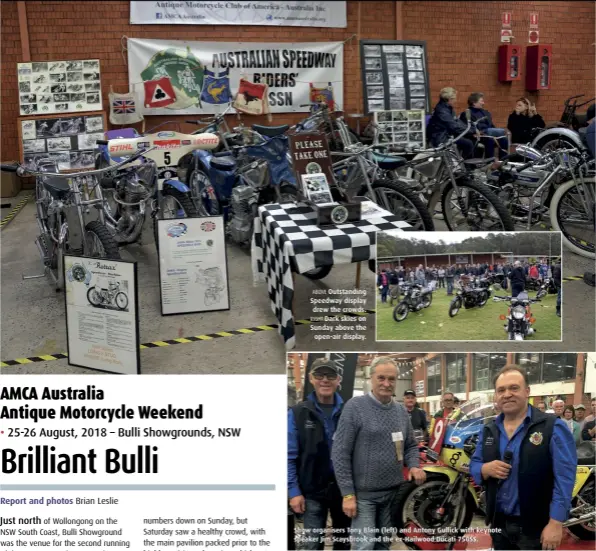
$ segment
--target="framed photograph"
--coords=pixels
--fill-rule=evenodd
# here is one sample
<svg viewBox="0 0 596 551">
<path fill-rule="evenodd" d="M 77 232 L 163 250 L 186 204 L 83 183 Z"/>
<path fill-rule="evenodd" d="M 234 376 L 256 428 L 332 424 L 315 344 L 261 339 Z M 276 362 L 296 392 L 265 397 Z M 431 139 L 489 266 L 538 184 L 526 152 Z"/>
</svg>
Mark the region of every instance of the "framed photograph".
<svg viewBox="0 0 596 551">
<path fill-rule="evenodd" d="M 78 82 L 83 80 L 83 73 L 81 72 L 68 72 L 67 75 L 67 81 L 70 82 Z"/>
<path fill-rule="evenodd" d="M 50 87 L 51 94 L 52 93 L 62 93 L 66 92 L 66 84 L 55 84 Z"/>
<path fill-rule="evenodd" d="M 381 86 L 368 86 L 367 89 L 367 93 L 369 98 L 384 98 L 385 93 L 384 92 L 384 88 Z"/>
<path fill-rule="evenodd" d="M 406 101 L 404 97 L 404 99 L 394 98 L 390 98 L 389 103 L 390 109 L 405 109 L 406 107 Z"/>
<path fill-rule="evenodd" d="M 367 72 L 366 75 L 366 84 L 382 84 L 383 82 L 383 73 L 381 72 Z"/>
<path fill-rule="evenodd" d="M 89 149 L 94 149 L 98 147 L 96 141 L 104 139 L 104 135 L 103 131 L 98 133 L 88 134 L 77 134 L 78 144 L 78 149 L 81 150 Z"/>
<path fill-rule="evenodd" d="M 85 119 L 85 132 L 90 133 L 101 131 L 105 129 L 103 116 L 86 116 Z"/>
<path fill-rule="evenodd" d="M 409 136 L 410 141 L 419 142 L 417 143 L 422 143 L 423 139 L 423 135 L 422 132 L 411 132 L 410 131 Z"/>
<path fill-rule="evenodd" d="M 409 72 L 408 74 L 409 82 L 412 83 L 423 83 L 424 81 L 424 73 L 422 72 Z"/>
<path fill-rule="evenodd" d="M 100 102 L 100 94 L 98 93 L 87 93 L 86 96 L 86 102 L 89 104 L 95 104 Z"/>
<path fill-rule="evenodd" d="M 85 90 L 86 92 L 95 91 L 99 91 L 100 89 L 100 83 L 96 82 L 92 83 L 85 83 Z"/>
<path fill-rule="evenodd" d="M 158 225 L 159 261 L 161 304 L 162 315 L 229 310 L 230 306 L 227 260 L 224 221 L 222 216 L 177 219 L 158 219 Z"/>
<path fill-rule="evenodd" d="M 409 46 L 406 46 L 406 56 L 409 57 L 422 57 L 424 49 L 422 46 L 418 46 L 413 45 Z"/>
<path fill-rule="evenodd" d="M 403 68 L 403 64 L 391 63 L 393 64 L 387 64 L 387 73 L 391 75 L 392 74 L 399 74 L 403 75 L 404 71 Z"/>
<path fill-rule="evenodd" d="M 21 121 L 21 132 L 22 140 L 36 140 L 37 136 L 35 121 L 31 120 L 26 121 Z"/>
<path fill-rule="evenodd" d="M 94 168 L 95 162 L 95 156 L 93 151 L 70 151 L 70 164 L 72 169 L 87 169 Z"/>
<path fill-rule="evenodd" d="M 385 109 L 384 108 L 384 100 L 374 100 L 374 99 L 368 101 L 368 112 L 370 113 L 376 111 Z"/>
<path fill-rule="evenodd" d="M 409 71 L 421 71 L 423 70 L 422 59 L 420 58 L 408 58 L 407 61 L 407 67 Z"/>
<path fill-rule="evenodd" d="M 397 63 L 401 64 L 403 63 L 403 59 L 401 54 L 387 54 L 385 57 L 387 63 Z"/>
<path fill-rule="evenodd" d="M 408 125 L 410 131 L 421 131 L 422 127 L 422 122 L 420 121 L 410 121 Z"/>
<path fill-rule="evenodd" d="M 83 67 L 81 67 L 85 70 L 99 70 L 99 60 L 86 60 L 84 61 L 83 62 Z"/>
<path fill-rule="evenodd" d="M 47 72 L 48 70 L 48 63 L 46 62 L 33 62 L 32 65 L 32 72 L 34 73 L 38 73 Z"/>
<path fill-rule="evenodd" d="M 375 56 L 380 57 L 381 55 L 381 47 L 376 45 L 366 45 L 368 46 L 364 46 L 364 56 L 366 57 L 371 56 Z"/>
<path fill-rule="evenodd" d="M 66 64 L 66 70 L 67 72 L 72 71 L 82 71 L 83 67 L 83 64 L 88 62 L 78 61 L 68 61 Z"/>
<path fill-rule="evenodd" d="M 69 137 L 60 137 L 58 138 L 47 138 L 47 145 L 48 151 L 71 150 L 71 141 Z"/>
<path fill-rule="evenodd" d="M 73 168 L 71 164 L 71 151 L 58 151 L 60 152 L 50 153 L 48 156 L 49 159 L 55 162 L 57 167 L 59 171 L 65 171 L 70 170 Z"/>
<path fill-rule="evenodd" d="M 99 73 L 97 72 L 84 72 L 83 75 L 83 80 L 87 82 L 91 81 L 95 81 L 99 80 Z"/>
<path fill-rule="evenodd" d="M 33 77 L 31 81 L 34 85 L 41 84 L 45 84 L 49 82 L 49 78 L 48 75 L 44 74 L 40 74 Z"/>
<path fill-rule="evenodd" d="M 23 148 L 25 153 L 38 153 L 46 151 L 46 140 L 42 139 L 36 139 L 32 140 L 23 140 Z"/>
<path fill-rule="evenodd" d="M 422 99 L 412 98 L 410 102 L 412 108 L 425 110 L 426 108 L 426 101 L 423 97 Z"/>
<path fill-rule="evenodd" d="M 404 88 L 390 88 L 390 98 L 394 99 L 403 100 L 405 101 L 406 97 Z"/>
<path fill-rule="evenodd" d="M 100 259 L 69 255 L 65 255 L 63 263 L 65 278 L 65 293 L 68 361 L 69 365 L 118 374 L 141 374 L 140 354 L 137 263 L 122 260 Z"/>
<path fill-rule="evenodd" d="M 27 93 L 27 94 L 31 92 L 31 85 L 30 81 L 22 81 L 20 82 L 19 83 L 19 92 L 23 94 Z"/>
<path fill-rule="evenodd" d="M 323 172 L 310 174 L 302 174 L 301 179 L 304 191 L 310 201 L 318 205 L 322 205 L 334 203 L 326 176 Z"/>
<path fill-rule="evenodd" d="M 399 88 L 403 88 L 404 86 L 404 75 L 390 74 L 388 76 L 389 86 L 392 87 Z"/>
<path fill-rule="evenodd" d="M 408 141 L 408 136 L 407 132 L 398 132 L 400 133 L 395 133 L 394 136 L 393 143 L 403 143 Z"/>
<path fill-rule="evenodd" d="M 420 120 L 420 122 L 423 118 L 423 111 L 414 110 L 412 111 L 408 111 L 407 116 L 409 121 L 414 120 Z"/>
<path fill-rule="evenodd" d="M 401 122 L 402 121 L 407 122 L 408 118 L 406 113 L 402 111 L 394 111 L 389 113 L 392 115 L 392 119 L 395 121 Z"/>
<path fill-rule="evenodd" d="M 20 112 L 24 115 L 28 115 L 37 114 L 38 112 L 38 108 L 37 104 L 24 104 L 26 105 L 21 105 Z"/>
<path fill-rule="evenodd" d="M 48 65 L 48 71 L 51 72 L 62 72 L 66 70 L 66 62 L 60 61 L 58 62 L 49 62 Z"/>
<path fill-rule="evenodd" d="M 364 60 L 365 64 L 365 68 L 368 70 L 381 70 L 382 68 L 382 62 L 381 58 L 365 58 Z"/>
<path fill-rule="evenodd" d="M 388 53 L 397 53 L 404 52 L 404 45 L 394 44 L 392 45 L 384 45 L 382 48 L 383 52 L 387 54 Z"/>
<path fill-rule="evenodd" d="M 426 95 L 426 90 L 424 85 L 415 84 L 410 86 L 410 96 L 421 97 L 425 97 Z"/>
</svg>

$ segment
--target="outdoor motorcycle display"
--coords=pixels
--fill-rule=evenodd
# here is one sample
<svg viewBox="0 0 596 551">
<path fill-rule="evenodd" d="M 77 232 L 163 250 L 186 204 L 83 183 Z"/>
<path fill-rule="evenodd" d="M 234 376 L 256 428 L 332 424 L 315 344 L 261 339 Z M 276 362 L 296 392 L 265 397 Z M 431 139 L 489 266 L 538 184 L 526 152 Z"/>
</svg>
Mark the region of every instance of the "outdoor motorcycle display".
<svg viewBox="0 0 596 551">
<path fill-rule="evenodd" d="M 393 317 L 396 322 L 400 322 L 406 319 L 410 311 L 413 312 L 417 312 L 430 306 L 432 302 L 432 295 L 434 288 L 432 285 L 426 288 L 419 284 L 411 284 L 407 285 L 404 285 L 402 290 L 404 294 L 403 298 L 393 310 Z"/>
<path fill-rule="evenodd" d="M 481 397 L 470 400 L 448 418 L 437 419 L 426 452 L 426 462 L 420 465 L 426 473 L 426 481 L 418 486 L 411 481 L 401 484 L 396 496 L 393 524 L 400 534 L 410 536 L 403 542 L 411 549 L 422 549 L 425 543 L 416 541 L 420 529 L 426 530 L 424 537 L 435 534 L 448 540 L 442 542 L 443 549 L 453 549 L 458 536 L 463 536 L 471 524 L 474 514 L 484 515 L 484 490 L 474 482 L 469 472 L 471 460 L 486 423 L 497 417 L 494 405 L 483 403 L 486 399 Z M 595 540 L 596 531 L 594 445 L 587 441 L 578 448 L 578 462 L 569 518 L 563 525 L 576 537 L 585 540 Z"/>
<path fill-rule="evenodd" d="M 517 297 L 507 296 L 497 296 L 493 297 L 493 301 L 497 302 L 502 301 L 510 302 L 508 309 L 507 315 L 501 314 L 498 319 L 508 322 L 503 326 L 508 335 L 508 340 L 512 340 L 521 341 L 537 332 L 532 326 L 536 319 L 532 316 L 531 305 L 537 302 L 541 302 L 539 298 L 531 299 L 526 292 L 521 292 Z"/>
<path fill-rule="evenodd" d="M 466 309 L 485 306 L 491 296 L 492 292 L 488 285 L 488 281 L 484 280 L 487 285 L 482 285 L 477 280 L 467 281 L 460 279 L 459 286 L 455 296 L 451 301 L 449 308 L 449 316 L 454 317 L 458 314 L 462 306 Z"/>
<path fill-rule="evenodd" d="M 141 153 L 137 153 L 111 167 L 76 173 L 60 173 L 55 163 L 49 160 L 39 165 L 39 171 L 27 169 L 18 164 L 0 164 L 1 171 L 15 172 L 20 176 L 36 176 L 35 192 L 36 216 L 39 232 L 35 242 L 44 266 L 44 274 L 40 276 L 26 276 L 27 279 L 49 275 L 56 289 L 61 291 L 64 287 L 63 258 L 65 254 L 82 255 L 90 257 L 120 259 L 120 254 L 118 246 L 107 226 L 103 208 L 104 202 L 98 178 L 110 170 L 118 170 L 126 164 L 135 161 L 141 157 Z M 97 216 L 92 218 L 89 206 L 97 210 Z"/>
<path fill-rule="evenodd" d="M 95 307 L 103 307 L 111 309 L 126 310 L 129 302 L 127 294 L 120 290 L 120 283 L 109 282 L 108 288 L 100 288 L 96 285 L 89 288 L 87 292 L 87 298 L 91 305 Z"/>
</svg>

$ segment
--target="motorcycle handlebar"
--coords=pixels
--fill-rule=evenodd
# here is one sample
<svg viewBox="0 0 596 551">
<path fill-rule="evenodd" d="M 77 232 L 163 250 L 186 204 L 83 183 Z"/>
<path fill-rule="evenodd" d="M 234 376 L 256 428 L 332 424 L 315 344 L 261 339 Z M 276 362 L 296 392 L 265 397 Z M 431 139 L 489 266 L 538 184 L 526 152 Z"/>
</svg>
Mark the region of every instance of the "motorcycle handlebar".
<svg viewBox="0 0 596 551">
<path fill-rule="evenodd" d="M 0 164 L 0 170 L 6 172 L 11 172 L 15 173 L 18 171 L 19 165 L 17 164 Z"/>
<path fill-rule="evenodd" d="M 108 140 L 96 140 L 96 144 L 101 145 L 108 145 Z"/>
</svg>

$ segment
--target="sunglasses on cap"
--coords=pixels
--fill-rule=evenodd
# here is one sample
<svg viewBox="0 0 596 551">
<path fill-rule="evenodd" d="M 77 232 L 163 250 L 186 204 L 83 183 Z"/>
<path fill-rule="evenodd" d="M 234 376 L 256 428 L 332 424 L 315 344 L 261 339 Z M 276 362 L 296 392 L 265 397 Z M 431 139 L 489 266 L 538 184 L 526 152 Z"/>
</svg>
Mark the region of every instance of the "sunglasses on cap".
<svg viewBox="0 0 596 551">
<path fill-rule="evenodd" d="M 325 378 L 328 380 L 332 381 L 337 379 L 338 377 L 337 373 L 331 372 L 327 372 L 321 373 L 317 371 L 317 372 L 313 373 L 313 377 L 317 380 L 322 380 Z"/>
</svg>

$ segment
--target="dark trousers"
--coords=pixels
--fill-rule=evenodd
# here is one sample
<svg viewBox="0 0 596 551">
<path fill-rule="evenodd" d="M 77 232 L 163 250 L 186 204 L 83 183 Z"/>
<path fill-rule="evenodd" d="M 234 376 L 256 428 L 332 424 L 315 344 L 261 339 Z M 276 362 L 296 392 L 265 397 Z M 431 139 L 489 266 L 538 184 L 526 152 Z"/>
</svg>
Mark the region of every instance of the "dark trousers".
<svg viewBox="0 0 596 551">
<path fill-rule="evenodd" d="M 460 138 L 456 143 L 464 159 L 469 159 L 473 157 L 474 148 L 474 144 L 471 139 L 464 138 Z"/>
<path fill-rule="evenodd" d="M 445 278 L 444 276 L 440 276 L 438 282 L 438 287 L 440 288 L 444 288 L 445 286 Z"/>
<path fill-rule="evenodd" d="M 517 297 L 520 293 L 524 291 L 524 285 L 522 284 L 512 284 L 512 297 Z"/>
<path fill-rule="evenodd" d="M 491 533 L 494 551 L 527 550 L 542 550 L 542 545 L 540 541 L 541 532 L 530 534 L 524 532 L 520 524 L 520 517 L 507 517 L 497 514 L 495 517 L 495 523 L 490 527 L 497 530 Z"/>
<path fill-rule="evenodd" d="M 305 510 L 303 518 L 304 524 L 304 540 L 300 548 L 306 550 L 324 550 L 325 530 L 328 513 L 331 517 L 333 529 L 331 536 L 333 543 L 333 550 L 350 550 L 350 537 L 347 529 L 351 526 L 351 519 L 344 514 L 342 509 L 343 501 L 340 491 L 335 483 L 330 483 L 326 498 L 318 499 L 305 498 Z"/>
</svg>

